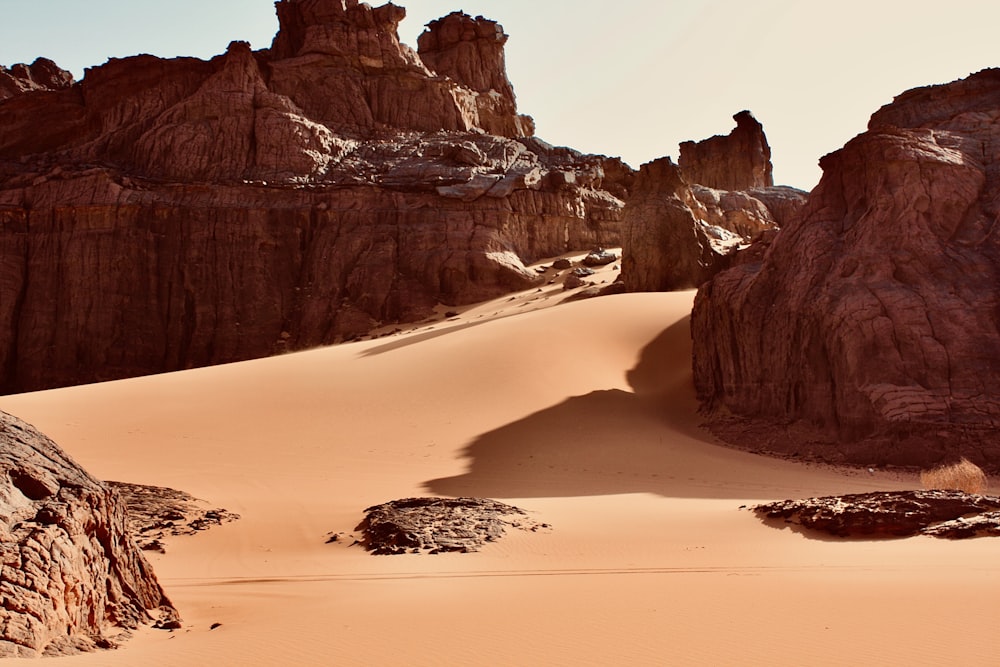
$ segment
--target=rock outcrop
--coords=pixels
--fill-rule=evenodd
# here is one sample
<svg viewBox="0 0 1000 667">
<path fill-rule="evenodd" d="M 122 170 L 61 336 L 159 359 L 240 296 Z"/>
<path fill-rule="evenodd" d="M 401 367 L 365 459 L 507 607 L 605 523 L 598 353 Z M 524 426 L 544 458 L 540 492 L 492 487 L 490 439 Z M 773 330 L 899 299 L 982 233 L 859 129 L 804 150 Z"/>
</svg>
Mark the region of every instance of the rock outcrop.
<svg viewBox="0 0 1000 667">
<path fill-rule="evenodd" d="M 121 482 L 107 481 L 107 485 L 115 491 L 127 507 L 130 532 L 139 549 L 166 553 L 165 541 L 172 537 L 196 534 L 222 524 L 238 520 L 241 516 L 221 508 L 211 508 L 204 502 L 184 492 L 169 488 Z"/>
<path fill-rule="evenodd" d="M 46 58 L 38 58 L 30 65 L 22 63 L 16 64 L 9 68 L 0 66 L 0 101 L 20 95 L 26 92 L 67 89 L 75 82 L 71 73 L 58 67 L 54 62 Z"/>
<path fill-rule="evenodd" d="M 494 297 L 540 281 L 524 264 L 576 248 L 620 245 L 620 219 L 631 171 L 619 161 L 554 147 L 532 136 L 530 119 L 518 115 L 503 66 L 503 30 L 492 21 L 453 14 L 433 24 L 420 40 L 429 63 L 399 41 L 395 30 L 405 11 L 391 4 L 376 8 L 353 0 L 283 0 L 276 4 L 280 27 L 271 49 L 255 52 L 239 41 L 215 59 L 131 57 L 88 70 L 82 82 L 54 92 L 22 94 L 0 105 L 0 394 L 230 362 L 350 339 L 385 323 L 422 320 L 437 303 L 456 305 Z"/>
<path fill-rule="evenodd" d="M 1000 498 L 945 490 L 916 490 L 912 491 L 881 492 L 781 501 L 756 506 L 751 509 L 761 518 L 767 520 L 781 519 L 787 524 L 839 537 L 892 538 L 928 535 L 953 539 L 1000 535 Z"/>
<path fill-rule="evenodd" d="M 1000 238 L 995 227 L 1000 211 L 1000 70 L 985 70 L 961 81 L 909 91 L 872 116 L 868 131 L 820 161 L 825 173 L 802 213 L 775 236 L 767 253 L 720 274 L 700 290 L 693 313 L 694 377 L 699 399 L 717 424 L 725 424 L 722 414 L 735 415 L 738 430 L 756 429 L 758 444 L 780 452 L 805 447 L 806 453 L 830 460 L 926 466 L 961 456 L 992 468 L 1000 467 L 1000 448 L 996 436 L 1000 420 L 1000 321 Z M 786 436 L 789 425 L 796 429 L 796 438 Z"/>
<path fill-rule="evenodd" d="M 175 614 L 154 575 L 129 534 L 125 505 L 109 487 L 90 476 L 60 450 L 55 443 L 22 421 L 0 411 L 0 597 L 0 657 L 57 655 L 110 647 L 129 631 L 151 620 L 150 613 Z"/>
<path fill-rule="evenodd" d="M 421 59 L 433 72 L 450 78 L 474 93 L 474 103 L 478 118 L 477 124 L 492 133 L 503 136 L 526 137 L 534 135 L 534 123 L 530 117 L 518 115 L 514 91 L 506 73 L 504 46 L 508 38 L 500 25 L 481 16 L 474 19 L 461 12 L 455 12 L 428 24 L 427 29 L 418 39 L 418 51 Z"/>
<path fill-rule="evenodd" d="M 681 144 L 681 164 L 676 166 L 668 156 L 643 165 L 629 190 L 624 220 L 622 280 L 629 291 L 667 291 L 696 287 L 730 265 L 736 252 L 764 234 L 790 222 L 804 205 L 806 193 L 786 186 L 773 187 L 769 149 L 761 125 L 745 110 L 734 116 L 739 126 L 728 136 Z"/>
<path fill-rule="evenodd" d="M 476 552 L 487 542 L 493 542 L 502 537 L 508 528 L 536 531 L 550 526 L 530 520 L 524 510 L 489 499 L 477 498 L 408 498 L 370 507 L 365 510 L 366 517 L 356 529 L 363 532 L 358 542 L 366 549 L 377 555 L 394 555 L 410 553 Z M 340 541 L 338 537 L 329 541 Z"/>
<path fill-rule="evenodd" d="M 749 111 L 744 110 L 733 116 L 738 126 L 727 136 L 718 135 L 698 142 L 690 141 L 681 143 L 678 163 L 688 182 L 720 190 L 738 191 L 773 186 L 771 152 L 762 126 Z"/>
</svg>

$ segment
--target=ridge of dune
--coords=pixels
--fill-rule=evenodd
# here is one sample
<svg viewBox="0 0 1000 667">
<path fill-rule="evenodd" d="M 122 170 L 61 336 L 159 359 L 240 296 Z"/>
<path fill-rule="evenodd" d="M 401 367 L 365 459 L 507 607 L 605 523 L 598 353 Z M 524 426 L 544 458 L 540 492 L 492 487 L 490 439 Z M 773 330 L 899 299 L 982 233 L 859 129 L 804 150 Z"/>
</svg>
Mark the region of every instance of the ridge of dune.
<svg viewBox="0 0 1000 667">
<path fill-rule="evenodd" d="M 989 664 L 995 654 L 997 614 L 987 602 L 996 580 L 991 542 L 942 543 L 923 538 L 879 543 L 822 541 L 764 526 L 739 506 L 759 500 L 912 486 L 898 475 L 806 466 L 720 447 L 701 431 L 691 386 L 688 323 L 693 292 L 616 295 L 527 311 L 509 297 L 468 310 L 455 320 L 395 336 L 223 366 L 0 398 L 0 407 L 37 425 L 96 476 L 178 488 L 239 513 L 244 518 L 195 537 L 173 539 L 166 555 L 151 554 L 160 580 L 189 625 L 173 634 L 147 630 L 117 651 L 68 659 L 69 664 L 411 664 L 828 664 L 893 662 Z M 325 544 L 328 533 L 354 529 L 365 507 L 395 498 L 461 492 L 510 500 L 553 528 L 550 533 L 516 533 L 474 555 L 374 556 L 344 544 Z"/>
</svg>

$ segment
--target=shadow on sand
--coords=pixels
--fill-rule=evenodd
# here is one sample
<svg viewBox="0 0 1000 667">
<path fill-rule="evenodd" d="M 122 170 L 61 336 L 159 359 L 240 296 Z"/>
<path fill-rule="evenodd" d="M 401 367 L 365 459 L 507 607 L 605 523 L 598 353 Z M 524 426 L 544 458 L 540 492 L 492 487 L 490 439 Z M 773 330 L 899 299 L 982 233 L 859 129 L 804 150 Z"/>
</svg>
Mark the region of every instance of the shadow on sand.
<svg viewBox="0 0 1000 667">
<path fill-rule="evenodd" d="M 592 392 L 563 402 L 478 437 L 462 453 L 472 461 L 465 475 L 428 481 L 424 487 L 436 495 L 510 498 L 604 495 L 645 492 L 677 497 L 738 498 L 743 490 L 698 477 L 707 466 L 703 456 L 712 456 L 718 449 L 710 435 L 698 427 L 695 398 L 691 384 L 689 319 L 685 319 L 667 329 L 642 350 L 638 364 L 626 374 L 633 393 L 616 389 Z"/>
</svg>

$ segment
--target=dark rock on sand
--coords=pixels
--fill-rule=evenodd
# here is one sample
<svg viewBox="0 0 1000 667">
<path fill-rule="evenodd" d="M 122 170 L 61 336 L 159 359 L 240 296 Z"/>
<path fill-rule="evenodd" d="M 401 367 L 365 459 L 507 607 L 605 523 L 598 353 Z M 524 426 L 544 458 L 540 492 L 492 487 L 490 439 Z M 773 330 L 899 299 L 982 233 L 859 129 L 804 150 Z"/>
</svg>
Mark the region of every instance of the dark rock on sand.
<svg viewBox="0 0 1000 667">
<path fill-rule="evenodd" d="M 840 537 L 856 537 L 879 538 L 906 537 L 923 534 L 956 539 L 988 535 L 1000 535 L 1000 498 L 946 490 L 915 490 L 911 491 L 879 492 L 782 501 L 760 505 L 751 509 L 762 519 L 782 519 L 787 523 Z"/>
<path fill-rule="evenodd" d="M 473 498 L 408 498 L 370 507 L 365 510 L 366 517 L 356 529 L 364 532 L 359 542 L 373 554 L 384 555 L 424 552 L 436 553 L 454 551 L 466 553 L 479 550 L 485 543 L 494 541 L 503 536 L 509 527 L 533 531 L 546 526 L 530 520 L 524 510 L 489 499 Z"/>
</svg>

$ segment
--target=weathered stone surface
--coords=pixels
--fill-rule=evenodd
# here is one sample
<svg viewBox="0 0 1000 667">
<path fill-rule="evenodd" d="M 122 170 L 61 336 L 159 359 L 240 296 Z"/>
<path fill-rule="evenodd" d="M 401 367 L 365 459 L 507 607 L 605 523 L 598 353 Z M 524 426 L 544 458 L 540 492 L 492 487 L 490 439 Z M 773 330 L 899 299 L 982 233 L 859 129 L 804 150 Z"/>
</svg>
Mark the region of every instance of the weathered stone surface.
<svg viewBox="0 0 1000 667">
<path fill-rule="evenodd" d="M 27 92 L 64 89 L 70 87 L 74 81 L 71 73 L 58 67 L 53 61 L 46 58 L 38 58 L 30 65 L 22 63 L 16 64 L 8 68 L 0 65 L 0 101 L 23 94 Z"/>
<path fill-rule="evenodd" d="M 548 528 L 548 524 L 540 524 L 528 518 L 524 510 L 489 499 L 473 498 L 409 498 L 393 501 L 365 509 L 366 517 L 356 529 L 363 532 L 359 541 L 367 550 L 379 555 L 388 555 L 424 552 L 437 553 L 455 551 L 464 553 L 478 551 L 485 543 L 495 541 L 503 536 L 508 528 L 536 531 L 540 528 Z"/>
<path fill-rule="evenodd" d="M 204 502 L 184 492 L 169 488 L 112 481 L 107 481 L 107 485 L 115 491 L 125 504 L 128 510 L 129 530 L 141 550 L 165 552 L 164 540 L 171 536 L 192 535 L 218 525 L 238 520 L 240 515 L 218 508 L 211 508 Z"/>
<path fill-rule="evenodd" d="M 619 255 L 611 251 L 601 248 L 597 248 L 588 253 L 583 260 L 584 265 L 589 266 L 603 266 L 614 262 L 620 259 Z"/>
<path fill-rule="evenodd" d="M 746 111 L 735 116 L 739 126 L 727 137 L 714 137 L 701 142 L 686 142 L 681 145 L 681 166 L 676 166 L 668 156 L 646 164 L 631 179 L 624 220 L 622 281 L 627 291 L 666 291 L 697 287 L 733 262 L 736 253 L 766 233 L 792 221 L 804 205 L 807 193 L 785 186 L 773 187 L 771 177 L 770 152 L 760 124 Z"/>
<path fill-rule="evenodd" d="M 971 537 L 1000 535 L 1000 498 L 990 496 L 972 495 L 959 491 L 930 490 L 882 492 L 781 501 L 756 506 L 751 509 L 762 519 L 782 519 L 787 523 L 840 537 L 891 538 L 912 536 L 921 534 L 958 539 Z"/>
<path fill-rule="evenodd" d="M 478 126 L 494 134 L 513 137 L 526 137 L 534 134 L 534 125 L 531 117 L 518 115 L 513 88 L 506 74 L 504 46 L 508 38 L 501 25 L 479 16 L 474 19 L 462 12 L 452 13 L 427 25 L 427 30 L 418 37 L 418 51 L 421 59 L 432 71 L 452 79 L 473 93 Z"/>
<path fill-rule="evenodd" d="M 773 186 L 771 152 L 761 125 L 749 111 L 742 111 L 733 116 L 738 125 L 729 135 L 712 137 L 699 142 L 690 141 L 681 143 L 678 163 L 687 181 L 715 189 L 736 191 Z"/>
<path fill-rule="evenodd" d="M 277 3 L 280 28 L 271 50 L 255 52 L 239 41 L 213 60 L 141 56 L 114 60 L 88 71 L 83 81 L 63 90 L 15 97 L 0 103 L 0 394 L 230 362 L 351 339 L 386 323 L 423 320 L 438 303 L 456 305 L 488 299 L 542 280 L 524 264 L 576 248 L 620 245 L 620 222 L 631 171 L 618 160 L 585 155 L 529 137 L 502 69 L 503 30 L 491 21 L 451 15 L 428 30 L 427 54 L 448 76 L 430 70 L 413 50 L 399 43 L 395 29 L 405 10 L 392 4 L 377 8 L 352 0 L 283 0 Z"/>
<path fill-rule="evenodd" d="M 111 647 L 130 630 L 151 620 L 150 612 L 177 618 L 151 570 L 130 536 L 124 502 L 107 486 L 90 476 L 45 436 L 13 416 L 0 412 L 0 609 L 0 657 L 54 655 Z"/>
<path fill-rule="evenodd" d="M 753 422 L 770 449 L 786 451 L 801 444 L 783 436 L 790 423 L 810 442 L 810 453 L 826 459 L 927 466 L 962 455 L 994 470 L 1000 465 L 1000 446 L 995 435 L 1000 424 L 1000 332 L 996 315 L 1000 307 L 1000 242 L 994 228 L 1000 209 L 1000 70 L 986 70 L 961 81 L 906 93 L 872 116 L 869 130 L 820 162 L 825 174 L 801 214 L 775 236 L 767 253 L 722 273 L 699 291 L 692 318 L 695 387 L 710 415 L 728 414 Z"/>
</svg>

